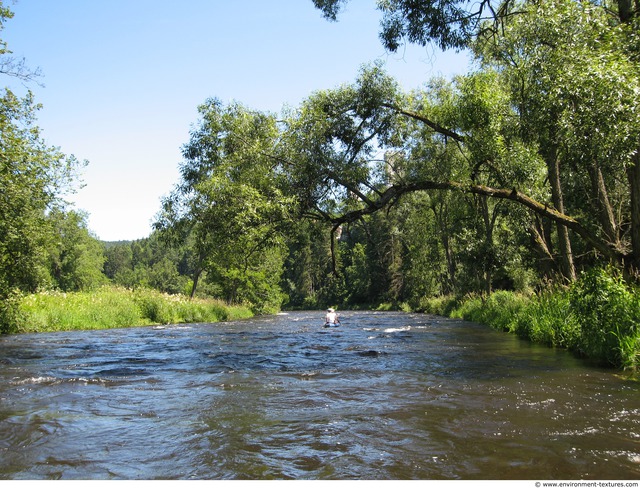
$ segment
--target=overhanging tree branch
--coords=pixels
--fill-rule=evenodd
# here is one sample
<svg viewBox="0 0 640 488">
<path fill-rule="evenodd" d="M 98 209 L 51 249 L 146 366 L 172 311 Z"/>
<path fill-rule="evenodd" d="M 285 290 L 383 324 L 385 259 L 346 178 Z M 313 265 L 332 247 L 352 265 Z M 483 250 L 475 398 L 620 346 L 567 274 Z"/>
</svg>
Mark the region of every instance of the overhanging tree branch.
<svg viewBox="0 0 640 488">
<path fill-rule="evenodd" d="M 457 182 L 450 182 L 423 181 L 412 183 L 392 186 L 386 189 L 377 200 L 370 202 L 366 207 L 329 218 L 335 229 L 340 225 L 356 221 L 366 215 L 372 214 L 384 208 L 405 194 L 419 191 L 436 190 L 445 190 L 484 195 L 489 197 L 514 201 L 528 208 L 538 215 L 549 218 L 553 221 L 561 224 L 572 230 L 606 257 L 620 263 L 625 263 L 629 261 L 630 256 L 616 248 L 590 231 L 574 218 L 559 212 L 550 206 L 537 201 L 516 189 L 497 189 L 482 185 L 468 184 Z"/>
</svg>

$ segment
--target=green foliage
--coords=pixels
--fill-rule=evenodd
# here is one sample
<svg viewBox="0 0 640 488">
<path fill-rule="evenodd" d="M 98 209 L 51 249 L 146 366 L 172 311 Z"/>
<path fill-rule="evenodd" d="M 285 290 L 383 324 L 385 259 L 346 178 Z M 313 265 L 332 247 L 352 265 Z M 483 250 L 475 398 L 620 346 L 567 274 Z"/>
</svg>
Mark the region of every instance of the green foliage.
<svg viewBox="0 0 640 488">
<path fill-rule="evenodd" d="M 461 300 L 451 295 L 446 296 L 442 296 L 428 297 L 424 297 L 414 303 L 406 304 L 406 308 L 405 311 L 416 311 L 424 313 L 445 316 L 454 316 L 454 311 L 460 307 Z"/>
<path fill-rule="evenodd" d="M 175 314 L 175 307 L 170 303 L 159 293 L 151 292 L 145 289 L 139 289 L 134 292 L 134 301 L 141 311 L 141 316 L 146 318 L 152 323 L 167 324 L 177 322 L 177 317 Z"/>
<path fill-rule="evenodd" d="M 224 270 L 218 277 L 219 282 L 220 280 L 222 294 L 228 297 L 230 302 L 244 304 L 251 308 L 254 313 L 259 314 L 274 313 L 280 310 L 281 305 L 284 298 L 278 284 L 279 278 L 278 274 L 270 275 L 261 270 L 249 270 L 242 272 L 237 269 Z"/>
<path fill-rule="evenodd" d="M 504 291 L 498 291 L 487 297 L 477 297 L 466 299 L 452 314 L 452 316 L 462 318 L 484 324 L 490 325 L 494 328 L 504 331 L 511 331 L 514 327 L 514 320 L 527 304 L 527 298 L 512 292 Z"/>
<path fill-rule="evenodd" d="M 630 289 L 619 274 L 611 269 L 595 268 L 585 273 L 572 288 L 570 295 L 571 306 L 581 330 L 581 337 L 576 347 L 587 356 L 595 360 L 609 365 L 630 367 L 636 365 L 640 351 L 640 297 Z"/>
<path fill-rule="evenodd" d="M 64 212 L 59 209 L 55 209 L 48 214 L 47 218 L 54 230 L 49 247 L 50 270 L 54 286 L 63 291 L 78 291 L 95 289 L 107 283 L 107 279 L 103 273 L 103 267 L 105 259 L 103 245 L 89 233 L 86 223 L 86 216 L 74 211 Z"/>
<path fill-rule="evenodd" d="M 640 197 L 629 182 L 640 134 L 637 23 L 617 23 L 602 3 L 566 1 L 504 3 L 493 11 L 502 25 L 484 24 L 468 2 L 449 0 L 434 4 L 386 0 L 378 4 L 383 13 L 383 41 L 394 50 L 402 39 L 422 43 L 432 38 L 447 46 L 472 45 L 482 68 L 450 82 L 432 79 L 422 88 L 406 94 L 378 63 L 363 68 L 354 83 L 314 92 L 301 105 L 278 116 L 210 98 L 199 109 L 200 119 L 183 151 L 180 180 L 157 216 L 156 231 L 146 239 L 103 246 L 88 233 L 84 215 L 65 209 L 60 196 L 71 187 L 78 162 L 45 145 L 34 122 L 37 107 L 30 94 L 21 100 L 7 90 L 0 100 L 0 302 L 0 326 L 3 332 L 218 320 L 254 313 L 272 313 L 282 306 L 315 308 L 332 304 L 411 309 L 457 316 L 489 324 L 537 342 L 572 349 L 601 362 L 634 369 L 638 360 L 638 295 L 617 276 L 601 271 L 588 272 L 568 291 L 556 289 L 530 297 L 542 279 L 553 280 L 563 259 L 576 255 L 577 267 L 587 269 L 613 257 L 638 259 L 640 232 L 633 202 Z M 343 0 L 317 0 L 315 5 L 334 19 Z M 510 195 L 523 194 L 527 203 L 517 206 L 493 197 L 509 188 Z M 12 15 L 0 2 L 0 26 Z M 221 300 L 186 300 L 179 294 L 193 292 L 194 296 Z M 571 226 L 573 243 L 564 237 L 565 225 Z M 130 289 L 99 287 L 107 281 Z M 566 214 L 559 220 L 548 202 Z M 40 289 L 61 291 L 22 296 Z M 10 53 L 0 40 L 0 57 Z"/>
<path fill-rule="evenodd" d="M 44 292 L 28 295 L 16 300 L 17 306 L 10 319 L 15 321 L 8 324 L 4 332 L 44 332 L 66 330 L 101 329 L 159 324 L 194 322 L 216 322 L 226 320 L 234 320 L 251 317 L 252 313 L 247 307 L 237 306 L 230 306 L 218 300 L 195 299 L 190 300 L 183 296 L 169 295 L 148 289 L 129 290 L 115 287 L 104 287 L 91 292 Z"/>
<path fill-rule="evenodd" d="M 20 323 L 24 323 L 25 319 L 24 314 L 20 308 L 20 304 L 23 297 L 21 293 L 17 290 L 13 290 L 4 299 L 0 300 L 0 334 L 5 334 L 18 332 L 18 327 Z"/>
<path fill-rule="evenodd" d="M 314 309 L 323 307 L 318 301 L 318 291 L 323 288 L 327 276 L 330 272 L 331 266 L 330 243 L 330 232 L 326 225 L 322 225 L 312 221 L 303 220 L 296 222 L 292 222 L 287 238 L 287 252 L 282 279 L 282 291 L 287 295 L 284 306 L 293 308 Z"/>
<path fill-rule="evenodd" d="M 188 243 L 194 287 L 203 273 L 225 301 L 236 303 L 247 303 L 260 313 L 279 309 L 284 298 L 278 286 L 281 277 L 284 245 L 283 231 L 294 201 L 281 190 L 286 183 L 282 176 L 274 170 L 274 158 L 269 155 L 274 149 L 278 134 L 276 121 L 273 116 L 246 109 L 239 104 L 223 105 L 219 100 L 209 100 L 199 108 L 201 118 L 199 126 L 192 133 L 190 142 L 184 148 L 185 161 L 181 169 L 182 179 L 171 196 L 165 200 L 156 224 L 160 237 L 175 246 L 184 242 Z"/>
<path fill-rule="evenodd" d="M 96 329 L 142 325 L 150 323 L 142 315 L 139 307 L 135 304 L 132 294 L 125 290 L 116 290 L 104 288 L 93 292 L 43 292 L 27 295 L 21 300 L 19 308 L 23 315 L 22 322 L 18 324 L 17 329 L 21 332 L 46 332 L 64 330 Z"/>
<path fill-rule="evenodd" d="M 513 331 L 521 337 L 532 341 L 550 346 L 562 347 L 574 350 L 580 339 L 580 328 L 571 307 L 567 290 L 559 289 L 552 291 L 546 291 L 535 297 L 532 297 L 522 311 L 515 317 Z"/>
<path fill-rule="evenodd" d="M 130 243 L 125 242 L 123 243 L 118 243 L 107 246 L 104 253 L 105 257 L 104 270 L 106 277 L 118 284 L 125 285 L 119 277 L 133 268 L 132 259 L 133 261 L 133 255 Z"/>
<path fill-rule="evenodd" d="M 370 285 L 371 273 L 367 265 L 369 262 L 366 255 L 366 250 L 364 244 L 360 243 L 356 243 L 354 247 L 349 252 L 348 260 L 351 263 L 344 269 L 346 286 L 349 291 L 348 301 L 352 303 L 366 303 L 370 295 Z"/>
<path fill-rule="evenodd" d="M 406 42 L 416 43 L 425 46 L 433 42 L 443 49 L 464 47 L 474 35 L 479 21 L 489 14 L 484 12 L 485 2 L 480 5 L 461 0 L 444 0 L 437 2 L 422 2 L 416 9 L 416 2 L 412 0 L 381 0 L 376 3 L 383 14 L 380 37 L 387 50 L 396 51 Z M 313 0 L 316 7 L 322 11 L 326 18 L 335 21 L 342 7 L 349 0 Z M 495 16 L 497 11 L 502 11 L 498 5 L 488 2 L 489 10 Z"/>
<path fill-rule="evenodd" d="M 205 322 L 214 322 L 239 319 L 251 317 L 253 314 L 248 307 L 238 306 L 230 306 L 219 300 L 211 299 L 188 299 L 183 295 L 170 295 L 149 289 L 139 289 L 132 293 L 135 304 L 139 307 L 142 317 L 152 323 L 165 324 Z"/>
<path fill-rule="evenodd" d="M 64 205 L 63 196 L 73 190 L 79 163 L 73 156 L 69 157 L 45 143 L 36 124 L 36 114 L 40 108 L 29 91 L 22 99 L 6 88 L 0 99 L 0 299 L 8 301 L 3 305 L 3 317 L 10 317 L 14 312 L 11 304 L 16 290 L 32 292 L 41 287 L 59 286 L 78 288 L 90 286 L 104 280 L 94 259 L 100 259 L 96 241 L 87 236 L 80 242 L 71 243 L 78 235 L 73 223 L 60 228 Z M 39 73 L 30 71 L 23 61 L 12 57 L 6 43 L 0 40 L 0 74 L 15 77 L 24 82 L 32 80 Z M 4 26 L 4 22 L 14 14 L 0 2 L 0 31 Z M 73 220 L 71 212 L 68 217 Z"/>
<path fill-rule="evenodd" d="M 462 318 L 489 325 L 494 328 L 515 333 L 521 338 L 550 346 L 566 348 L 599 364 L 636 371 L 640 366 L 640 294 L 637 289 L 630 287 L 614 269 L 595 268 L 587 272 L 568 289 L 558 288 L 529 296 L 503 291 L 497 292 L 488 297 L 465 297 L 451 311 L 450 304 L 456 302 L 447 298 L 425 300 L 421 305 L 422 311 Z"/>
<path fill-rule="evenodd" d="M 60 201 L 61 194 L 67 190 L 73 181 L 77 161 L 62 154 L 55 148 L 46 146 L 40 137 L 39 130 L 35 125 L 35 114 L 38 108 L 30 93 L 22 100 L 7 89 L 0 99 L 0 237 L 0 298 L 6 296 L 14 288 L 26 291 L 35 291 L 38 287 L 49 285 L 51 280 L 47 260 L 47 248 L 55 236 L 55 232 L 47 218 L 47 210 L 56 206 Z"/>
</svg>

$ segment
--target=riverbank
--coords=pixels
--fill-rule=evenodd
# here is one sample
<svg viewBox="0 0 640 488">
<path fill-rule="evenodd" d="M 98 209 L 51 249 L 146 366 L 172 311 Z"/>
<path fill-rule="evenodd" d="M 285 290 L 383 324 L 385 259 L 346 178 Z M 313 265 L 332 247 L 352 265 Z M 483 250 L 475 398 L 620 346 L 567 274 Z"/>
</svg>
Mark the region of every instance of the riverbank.
<svg viewBox="0 0 640 488">
<path fill-rule="evenodd" d="M 621 276 L 611 270 L 594 269 L 585 274 L 570 287 L 558 288 L 528 295 L 506 291 L 498 291 L 487 297 L 474 296 L 462 298 L 448 297 L 426 299 L 412 309 L 417 311 L 478 322 L 506 332 L 514 333 L 525 339 L 552 347 L 565 348 L 599 365 L 617 368 L 637 373 L 640 369 L 640 291 L 624 282 Z"/>
<path fill-rule="evenodd" d="M 640 370 L 640 290 L 629 285 L 613 270 L 596 270 L 586 273 L 570 287 L 557 288 L 536 294 L 524 294 L 499 290 L 488 297 L 480 296 L 424 298 L 420 303 L 401 307 L 406 311 L 414 311 L 473 321 L 515 334 L 522 338 L 552 347 L 565 348 L 600 365 L 626 370 L 636 373 Z M 218 322 L 248 318 L 254 315 L 248 307 L 230 305 L 215 299 L 190 299 L 182 295 L 170 295 L 147 289 L 132 290 L 113 286 L 107 286 L 91 292 L 62 293 L 49 291 L 11 298 L 10 308 L 5 302 L 5 309 L 11 309 L 10 318 L 5 311 L 0 329 L 1 333 L 17 333 L 104 329 L 174 323 Z"/>
<path fill-rule="evenodd" d="M 67 293 L 50 291 L 13 298 L 15 307 L 11 323 L 4 324 L 2 332 L 10 333 L 46 332 L 76 330 L 90 330 L 174 323 L 217 322 L 248 318 L 254 315 L 248 307 L 232 305 L 213 299 L 191 299 L 182 295 L 171 295 L 148 289 L 140 289 L 132 290 L 120 287 L 108 286 L 94 291 Z"/>
</svg>

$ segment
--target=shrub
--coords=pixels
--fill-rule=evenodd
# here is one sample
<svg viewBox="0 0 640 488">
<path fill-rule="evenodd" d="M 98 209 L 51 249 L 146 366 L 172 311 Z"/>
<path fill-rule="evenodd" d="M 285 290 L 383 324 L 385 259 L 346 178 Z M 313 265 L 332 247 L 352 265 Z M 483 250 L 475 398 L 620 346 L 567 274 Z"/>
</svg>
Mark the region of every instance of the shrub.
<svg viewBox="0 0 640 488">
<path fill-rule="evenodd" d="M 408 305 L 409 308 L 423 313 L 432 314 L 443 316 L 448 316 L 460 305 L 460 301 L 456 297 L 450 296 L 440 296 L 436 297 L 425 297 L 421 299 L 415 305 Z"/>
<path fill-rule="evenodd" d="M 582 353 L 598 362 L 630 369 L 635 369 L 640 351 L 638 342 L 640 315 L 640 298 L 624 282 L 620 273 L 610 268 L 604 269 L 597 268 L 584 273 L 571 289 L 570 300 L 571 308 L 580 327 L 581 335 L 576 347 Z"/>
<path fill-rule="evenodd" d="M 20 302 L 22 297 L 18 290 L 10 293 L 7 296 L 0 300 L 0 334 L 3 334 L 17 332 L 19 325 L 25 321 L 24 313 L 20 309 Z"/>
<path fill-rule="evenodd" d="M 147 319 L 152 323 L 169 324 L 177 321 L 177 318 L 171 305 L 160 293 L 150 290 L 142 289 L 144 290 L 137 290 L 135 294 L 135 302 L 141 311 L 141 316 Z"/>
<path fill-rule="evenodd" d="M 487 298 L 473 295 L 460 300 L 441 298 L 423 298 L 414 310 L 468 320 L 484 324 L 500 330 L 513 332 L 522 338 L 550 346 L 567 348 L 602 364 L 636 371 L 640 365 L 640 293 L 625 283 L 620 273 L 613 269 L 593 269 L 585 274 L 568 289 L 558 288 L 544 292 L 539 295 L 530 296 L 504 291 L 497 291 Z"/>
</svg>

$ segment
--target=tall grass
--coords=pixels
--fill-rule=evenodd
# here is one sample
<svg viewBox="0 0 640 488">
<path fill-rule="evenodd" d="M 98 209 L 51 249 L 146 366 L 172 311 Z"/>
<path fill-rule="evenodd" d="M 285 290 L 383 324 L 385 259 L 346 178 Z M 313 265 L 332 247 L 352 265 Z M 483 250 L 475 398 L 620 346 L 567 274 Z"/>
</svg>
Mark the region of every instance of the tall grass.
<svg viewBox="0 0 640 488">
<path fill-rule="evenodd" d="M 536 296 L 532 297 L 526 305 L 514 319 L 511 331 L 523 338 L 549 346 L 560 347 L 571 349 L 576 349 L 580 341 L 581 330 L 572 307 L 567 290 L 558 289 L 551 291 L 546 291 Z"/>
<path fill-rule="evenodd" d="M 626 283 L 614 269 L 593 269 L 586 273 L 569 288 L 559 288 L 528 296 L 506 291 L 498 291 L 487 297 L 468 297 L 458 300 L 447 299 L 435 303 L 435 309 L 439 304 L 442 309 L 455 305 L 444 315 L 482 323 L 497 329 L 514 333 L 525 339 L 550 346 L 566 348 L 598 364 L 637 372 L 640 368 L 640 292 Z"/>
<path fill-rule="evenodd" d="M 419 312 L 444 316 L 450 316 L 454 310 L 455 310 L 460 306 L 461 300 L 453 296 L 441 296 L 437 297 L 425 297 L 417 301 L 417 303 L 407 303 L 405 309 L 406 311 L 413 310 Z"/>
<path fill-rule="evenodd" d="M 183 296 L 164 294 L 153 290 L 143 289 L 134 291 L 117 287 L 105 287 L 93 292 L 77 292 L 73 293 L 51 292 L 43 292 L 26 296 L 19 300 L 14 322 L 5 328 L 5 332 L 42 332 L 87 329 L 101 329 L 174 323 L 214 322 L 241 319 L 252 316 L 252 312 L 246 307 L 229 305 L 217 300 L 195 299 L 191 300 Z"/>
<path fill-rule="evenodd" d="M 522 310 L 528 304 L 529 298 L 515 293 L 504 291 L 496 291 L 487 298 L 481 297 L 475 297 L 469 298 L 461 303 L 458 307 L 451 312 L 450 316 L 464 319 L 490 325 L 494 328 L 504 331 L 512 332 L 514 327 L 514 320 Z"/>
<path fill-rule="evenodd" d="M 570 302 L 581 330 L 581 337 L 578 346 L 586 355 L 601 362 L 636 370 L 639 365 L 638 361 L 640 354 L 640 293 L 626 284 L 621 275 L 612 269 L 594 269 L 585 274 L 570 290 Z"/>
</svg>

